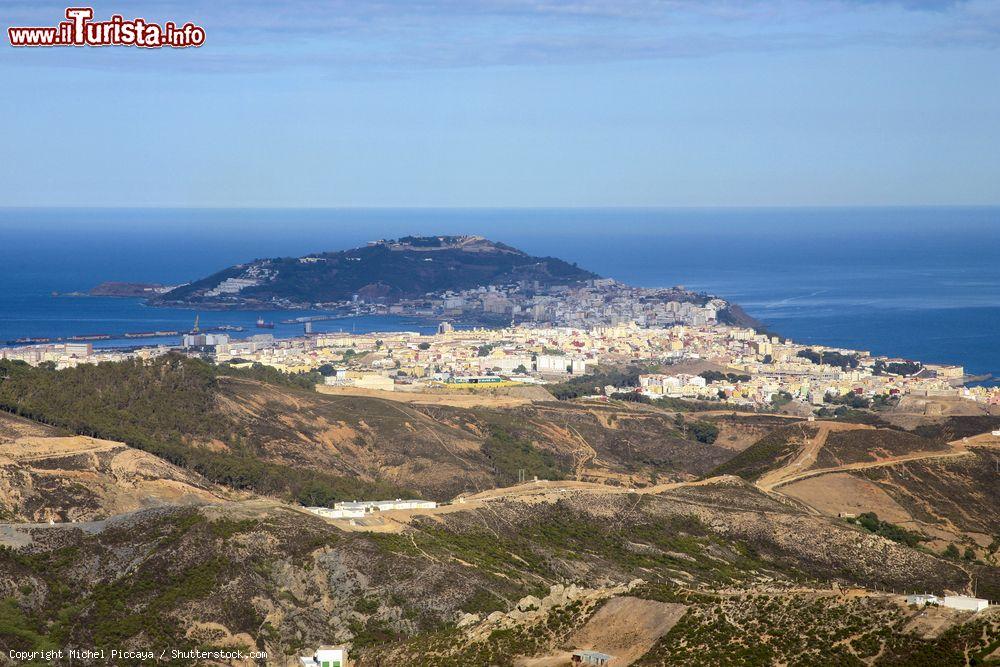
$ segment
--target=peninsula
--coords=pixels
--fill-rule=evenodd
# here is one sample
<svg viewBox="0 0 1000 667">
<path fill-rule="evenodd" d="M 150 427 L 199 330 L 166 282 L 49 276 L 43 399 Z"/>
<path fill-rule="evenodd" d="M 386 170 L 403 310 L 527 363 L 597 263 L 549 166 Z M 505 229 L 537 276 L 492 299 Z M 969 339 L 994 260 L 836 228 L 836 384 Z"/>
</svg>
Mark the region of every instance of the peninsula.
<svg viewBox="0 0 1000 667">
<path fill-rule="evenodd" d="M 224 269 L 209 276 L 151 296 L 150 305 L 207 309 L 295 309 L 318 308 L 350 315 L 402 315 L 444 319 L 466 323 L 497 324 L 515 322 L 543 322 L 550 325 L 581 326 L 606 325 L 628 320 L 651 326 L 679 324 L 702 325 L 720 323 L 760 328 L 759 324 L 737 306 L 715 296 L 682 288 L 635 288 L 554 257 L 535 257 L 511 246 L 475 235 L 410 237 L 372 241 L 363 247 L 337 252 L 324 252 L 296 258 L 259 259 Z"/>
</svg>

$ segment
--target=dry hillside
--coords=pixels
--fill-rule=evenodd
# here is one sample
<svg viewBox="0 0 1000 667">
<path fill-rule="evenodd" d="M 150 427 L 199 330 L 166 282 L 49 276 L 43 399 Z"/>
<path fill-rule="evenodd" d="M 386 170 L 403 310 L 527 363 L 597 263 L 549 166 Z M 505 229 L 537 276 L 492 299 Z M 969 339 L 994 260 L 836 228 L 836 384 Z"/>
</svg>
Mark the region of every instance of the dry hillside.
<svg viewBox="0 0 1000 667">
<path fill-rule="evenodd" d="M 56 430 L 0 412 L 0 510 L 7 521 L 45 522 L 86 521 L 154 506 L 196 504 L 221 501 L 228 494 L 195 474 L 176 467 L 157 457 L 116 442 L 62 434 Z"/>
</svg>

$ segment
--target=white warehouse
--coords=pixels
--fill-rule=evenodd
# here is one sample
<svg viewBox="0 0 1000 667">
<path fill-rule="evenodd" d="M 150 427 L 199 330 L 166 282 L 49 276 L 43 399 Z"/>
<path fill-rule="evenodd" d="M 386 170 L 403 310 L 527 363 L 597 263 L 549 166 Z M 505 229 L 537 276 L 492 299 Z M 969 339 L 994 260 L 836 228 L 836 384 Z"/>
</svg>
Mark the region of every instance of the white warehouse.
<svg viewBox="0 0 1000 667">
<path fill-rule="evenodd" d="M 988 600 L 967 596 L 949 596 L 945 595 L 943 601 L 943 606 L 960 610 L 977 612 L 986 609 L 989 605 Z"/>
<path fill-rule="evenodd" d="M 337 502 L 334 506 L 334 510 L 355 511 L 359 511 L 363 513 L 379 511 L 421 509 L 433 509 L 437 507 L 437 502 L 415 499 L 395 499 L 397 500 Z"/>
</svg>

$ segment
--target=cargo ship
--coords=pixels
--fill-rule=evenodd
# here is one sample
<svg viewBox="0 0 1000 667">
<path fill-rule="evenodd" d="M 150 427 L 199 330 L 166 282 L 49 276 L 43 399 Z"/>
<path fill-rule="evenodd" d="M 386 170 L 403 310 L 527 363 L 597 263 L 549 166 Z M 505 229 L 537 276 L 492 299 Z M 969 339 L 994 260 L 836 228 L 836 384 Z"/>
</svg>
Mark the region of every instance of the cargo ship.
<svg viewBox="0 0 1000 667">
<path fill-rule="evenodd" d="M 91 341 L 112 340 L 114 337 L 110 334 L 85 334 L 81 335 L 70 336 L 64 340 L 76 342 Z"/>
<path fill-rule="evenodd" d="M 181 333 L 176 330 L 156 330 L 154 331 L 128 332 L 120 334 L 86 334 L 63 337 L 23 337 L 13 340 L 8 340 L 0 343 L 6 345 L 32 345 L 53 344 L 71 342 L 84 342 L 118 340 L 124 339 L 128 340 L 141 339 L 177 337 Z M 196 319 L 194 332 L 241 332 L 245 330 L 243 326 L 225 324 L 200 330 Z M 263 328 L 273 328 L 274 324 L 264 323 Z"/>
<path fill-rule="evenodd" d="M 7 341 L 7 344 L 14 345 L 45 344 L 53 342 L 51 338 L 33 337 L 25 337 L 14 340 Z"/>
<path fill-rule="evenodd" d="M 260 329 L 274 329 L 276 325 L 272 322 L 266 322 L 263 317 L 259 317 L 256 323 L 256 327 Z"/>
</svg>

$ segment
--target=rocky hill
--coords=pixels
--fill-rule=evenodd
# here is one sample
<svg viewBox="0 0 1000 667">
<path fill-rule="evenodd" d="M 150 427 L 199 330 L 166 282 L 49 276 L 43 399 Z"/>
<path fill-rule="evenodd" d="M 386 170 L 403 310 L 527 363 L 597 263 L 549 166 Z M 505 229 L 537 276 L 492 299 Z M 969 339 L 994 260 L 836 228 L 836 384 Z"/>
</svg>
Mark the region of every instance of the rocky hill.
<svg viewBox="0 0 1000 667">
<path fill-rule="evenodd" d="M 772 654 L 814 656 L 833 649 L 860 657 L 878 655 L 900 659 L 914 651 L 983 652 L 993 639 L 980 620 L 965 629 L 966 616 L 950 619 L 959 636 L 945 646 L 904 629 L 914 615 L 885 593 L 840 594 L 830 586 L 966 590 L 969 575 L 955 564 L 771 498 L 743 482 L 723 480 L 714 484 L 645 495 L 586 489 L 546 497 L 504 498 L 413 521 L 396 532 L 351 531 L 268 500 L 149 510 L 89 524 L 13 527 L 0 534 L 0 587 L 4 599 L 0 643 L 6 649 L 103 646 L 144 649 L 218 647 L 268 650 L 271 664 L 292 664 L 295 655 L 323 643 L 348 643 L 359 665 L 420 663 L 430 665 L 509 664 L 519 656 L 543 656 L 566 649 L 573 637 L 601 642 L 613 639 L 586 623 L 609 604 L 601 627 L 636 627 L 637 618 L 617 616 L 637 608 L 661 618 L 629 646 L 643 646 L 636 656 L 648 664 L 664 664 L 659 656 L 688 654 L 706 640 L 721 664 L 735 664 L 748 648 L 748 626 L 760 632 Z M 777 634 L 795 627 L 796 644 L 780 641 Z M 635 599 L 668 603 L 653 610 Z"/>
<path fill-rule="evenodd" d="M 219 502 L 235 495 L 210 483 L 199 475 L 179 468 L 153 455 L 128 447 L 122 443 L 68 434 L 0 412 L 0 515 L 5 521 L 44 522 L 88 521 L 149 507 L 186 505 Z"/>
<path fill-rule="evenodd" d="M 773 415 L 672 411 L 636 403 L 538 399 L 503 406 L 486 402 L 464 406 L 315 393 L 288 377 L 213 367 L 196 360 L 168 356 L 154 361 L 86 366 L 64 371 L 0 361 L 0 406 L 23 416 L 0 418 L 1 495 L 8 514 L 0 530 L 0 648 L 6 651 L 95 646 L 140 649 L 244 648 L 268 651 L 268 664 L 284 665 L 320 644 L 347 643 L 356 665 L 564 664 L 572 647 L 603 649 L 639 664 L 991 664 L 1000 641 L 999 615 L 907 608 L 902 591 L 971 593 L 1000 598 L 995 439 L 972 433 L 988 422 L 953 419 L 906 431 L 833 421 L 809 422 Z M 391 511 L 355 520 L 325 520 L 300 506 L 403 493 L 460 501 L 431 510 Z"/>
<path fill-rule="evenodd" d="M 303 257 L 261 259 L 228 268 L 153 298 L 151 302 L 159 305 L 248 306 L 259 305 L 284 306 L 345 301 L 355 296 L 368 301 L 420 297 L 427 293 L 525 282 L 546 287 L 576 284 L 599 276 L 556 258 L 532 256 L 515 248 L 475 236 L 439 236 L 435 237 L 406 237 L 398 240 L 373 242 L 364 247 L 338 252 L 323 252 Z"/>
</svg>

